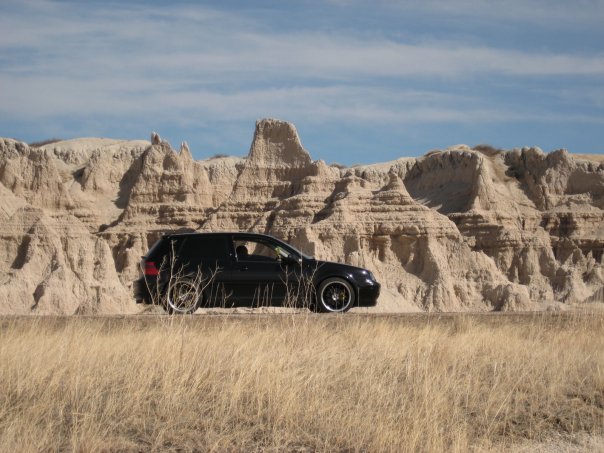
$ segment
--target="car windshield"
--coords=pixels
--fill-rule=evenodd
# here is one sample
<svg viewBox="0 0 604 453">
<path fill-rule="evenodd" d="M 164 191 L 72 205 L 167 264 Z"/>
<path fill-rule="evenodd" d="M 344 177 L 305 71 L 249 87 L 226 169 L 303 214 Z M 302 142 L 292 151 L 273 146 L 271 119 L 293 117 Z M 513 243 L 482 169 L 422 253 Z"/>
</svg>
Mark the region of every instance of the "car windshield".
<svg viewBox="0 0 604 453">
<path fill-rule="evenodd" d="M 297 253 L 301 256 L 302 256 L 303 259 L 307 260 L 314 259 L 314 257 L 310 255 L 304 253 L 294 247 L 290 245 L 290 249 L 291 248 Z"/>
<path fill-rule="evenodd" d="M 293 252 L 302 257 L 302 258 L 307 260 L 314 259 L 314 257 L 306 254 L 297 249 L 291 245 L 281 241 L 277 240 L 277 241 L 286 246 L 286 249 L 293 251 Z"/>
</svg>

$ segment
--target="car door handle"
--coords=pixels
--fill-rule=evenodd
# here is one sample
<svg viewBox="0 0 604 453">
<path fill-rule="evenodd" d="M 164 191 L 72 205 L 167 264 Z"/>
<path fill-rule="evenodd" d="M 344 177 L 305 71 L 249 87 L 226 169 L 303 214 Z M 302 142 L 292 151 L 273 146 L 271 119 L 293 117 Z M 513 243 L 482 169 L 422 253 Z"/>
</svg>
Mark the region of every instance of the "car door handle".
<svg viewBox="0 0 604 453">
<path fill-rule="evenodd" d="M 241 271 L 245 271 L 248 270 L 248 267 L 246 266 L 242 266 L 238 269 Z"/>
</svg>

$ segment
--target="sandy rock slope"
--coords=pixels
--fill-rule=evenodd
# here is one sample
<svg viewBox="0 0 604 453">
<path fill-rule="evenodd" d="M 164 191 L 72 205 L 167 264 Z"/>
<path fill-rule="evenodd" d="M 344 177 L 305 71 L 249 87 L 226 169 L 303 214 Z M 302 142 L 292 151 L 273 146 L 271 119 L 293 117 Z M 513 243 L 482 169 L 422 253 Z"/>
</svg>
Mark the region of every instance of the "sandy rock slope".
<svg viewBox="0 0 604 453">
<path fill-rule="evenodd" d="M 138 275 L 140 258 L 163 231 L 253 231 L 272 234 L 321 259 L 341 261 L 370 268 L 385 287 L 377 311 L 405 311 L 524 310 L 604 300 L 604 161 L 597 156 L 569 154 L 565 149 L 546 154 L 536 147 L 505 151 L 461 145 L 415 158 L 404 158 L 386 163 L 341 169 L 313 159 L 302 145 L 293 124 L 267 118 L 258 122 L 247 158 L 224 157 L 195 162 L 185 142 L 178 152 L 154 133 L 150 142 L 101 139 L 82 139 L 59 142 L 37 148 L 9 139 L 0 139 L 0 313 L 22 314 L 125 313 L 139 311 L 131 296 L 131 283 Z"/>
</svg>

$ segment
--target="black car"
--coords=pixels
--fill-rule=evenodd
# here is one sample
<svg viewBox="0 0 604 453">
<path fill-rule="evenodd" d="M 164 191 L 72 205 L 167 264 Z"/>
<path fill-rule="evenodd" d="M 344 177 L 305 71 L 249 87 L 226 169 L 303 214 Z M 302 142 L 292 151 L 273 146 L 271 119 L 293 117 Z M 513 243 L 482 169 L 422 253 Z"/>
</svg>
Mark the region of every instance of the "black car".
<svg viewBox="0 0 604 453">
<path fill-rule="evenodd" d="M 199 307 L 240 307 L 279 306 L 306 307 L 319 312 L 344 312 L 355 306 L 376 306 L 381 287 L 370 271 L 349 265 L 318 260 L 299 251 L 290 245 L 269 235 L 250 233 L 188 233 L 163 235 L 143 258 L 141 264 L 143 276 L 134 283 L 134 294 L 137 303 L 162 305 L 169 313 L 192 313 Z"/>
</svg>

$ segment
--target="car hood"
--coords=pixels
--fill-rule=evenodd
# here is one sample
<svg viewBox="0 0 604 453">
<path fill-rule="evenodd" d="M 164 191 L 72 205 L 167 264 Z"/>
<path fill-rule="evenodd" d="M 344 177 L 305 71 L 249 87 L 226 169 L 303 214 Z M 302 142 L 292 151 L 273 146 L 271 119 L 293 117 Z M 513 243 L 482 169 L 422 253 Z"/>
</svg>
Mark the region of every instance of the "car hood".
<svg viewBox="0 0 604 453">
<path fill-rule="evenodd" d="M 322 270 L 332 269 L 336 269 L 342 272 L 345 272 L 353 274 L 363 274 L 369 271 L 367 269 L 347 264 L 336 262 L 326 261 L 314 259 L 306 261 L 309 266 L 315 267 Z"/>
</svg>

